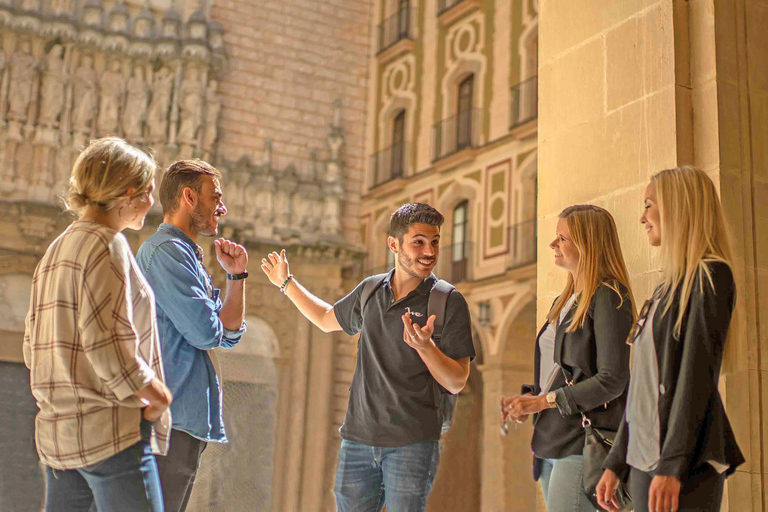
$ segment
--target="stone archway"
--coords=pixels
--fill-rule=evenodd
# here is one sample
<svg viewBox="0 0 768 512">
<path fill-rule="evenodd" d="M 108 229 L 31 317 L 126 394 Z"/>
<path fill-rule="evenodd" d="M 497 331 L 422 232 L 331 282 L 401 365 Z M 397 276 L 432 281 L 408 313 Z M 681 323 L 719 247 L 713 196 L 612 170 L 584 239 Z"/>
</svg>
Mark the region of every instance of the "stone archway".
<svg viewBox="0 0 768 512">
<path fill-rule="evenodd" d="M 229 444 L 210 443 L 204 453 L 188 509 L 189 512 L 224 512 L 233 510 L 268 511 L 270 507 L 273 469 L 272 465 L 275 446 L 275 429 L 277 422 L 277 399 L 278 381 L 275 360 L 279 355 L 278 339 L 271 327 L 262 319 L 256 316 L 246 315 L 248 329 L 240 343 L 232 350 L 217 350 L 223 378 L 223 413 Z"/>
<path fill-rule="evenodd" d="M 467 384 L 460 394 L 451 428 L 441 439 L 441 458 L 432 491 L 430 495 L 427 508 L 427 512 L 439 512 L 449 510 L 480 511 L 480 499 L 483 414 L 483 384 L 478 365 L 482 365 L 483 359 L 482 345 L 476 330 L 473 327 L 473 340 L 476 356 L 470 367 L 470 374 Z"/>
</svg>

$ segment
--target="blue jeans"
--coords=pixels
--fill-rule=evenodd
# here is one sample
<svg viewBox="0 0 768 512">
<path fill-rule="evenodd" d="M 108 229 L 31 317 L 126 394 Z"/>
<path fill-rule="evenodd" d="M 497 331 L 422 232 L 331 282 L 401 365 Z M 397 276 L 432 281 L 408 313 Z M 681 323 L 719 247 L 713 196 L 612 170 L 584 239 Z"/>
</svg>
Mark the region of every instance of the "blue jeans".
<svg viewBox="0 0 768 512">
<path fill-rule="evenodd" d="M 561 459 L 542 459 L 542 469 L 540 480 L 546 505 L 547 512 L 592 512 L 596 510 L 584 494 L 581 488 L 581 475 L 583 460 L 583 455 L 572 455 Z"/>
<path fill-rule="evenodd" d="M 99 463 L 72 470 L 55 470 L 46 466 L 46 512 L 86 512 L 94 510 L 101 512 L 163 512 L 163 500 L 155 457 L 147 441 L 142 440 L 134 445 Z"/>
<path fill-rule="evenodd" d="M 346 440 L 342 440 L 334 490 L 338 512 L 379 512 L 386 504 L 387 512 L 421 512 L 425 510 L 427 498 L 431 489 L 439 459 L 439 441 L 425 441 L 394 448 L 377 447 L 359 444 Z"/>
</svg>

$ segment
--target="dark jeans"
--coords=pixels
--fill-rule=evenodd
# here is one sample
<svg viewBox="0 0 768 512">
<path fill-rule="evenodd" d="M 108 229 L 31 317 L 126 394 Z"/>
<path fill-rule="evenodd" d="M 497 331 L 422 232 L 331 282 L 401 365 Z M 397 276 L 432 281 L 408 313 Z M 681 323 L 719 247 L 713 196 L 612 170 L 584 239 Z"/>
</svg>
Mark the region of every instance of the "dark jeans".
<svg viewBox="0 0 768 512">
<path fill-rule="evenodd" d="M 725 480 L 725 474 L 719 474 L 710 464 L 704 464 L 694 470 L 687 481 L 681 487 L 678 512 L 703 512 L 701 511 L 719 512 L 721 505 Z M 629 483 L 630 491 L 636 512 L 645 512 L 649 511 L 648 494 L 653 474 L 643 472 L 631 467 Z"/>
<path fill-rule="evenodd" d="M 74 470 L 55 470 L 46 466 L 46 512 L 89 512 L 94 504 L 97 512 L 163 512 L 162 495 L 155 457 L 147 441 L 140 442 L 99 463 Z"/>
<path fill-rule="evenodd" d="M 394 448 L 375 447 L 342 440 L 339 457 L 334 493 L 336 497 L 337 512 L 379 512 L 386 505 L 387 512 L 421 512 L 425 510 L 427 498 L 431 489 L 439 459 L 439 441 L 425 441 Z"/>
<path fill-rule="evenodd" d="M 207 443 L 192 436 L 185 432 L 173 429 L 171 433 L 170 445 L 166 457 L 158 456 L 157 461 L 162 489 L 165 512 L 184 512 L 191 495 L 201 456 Z"/>
</svg>

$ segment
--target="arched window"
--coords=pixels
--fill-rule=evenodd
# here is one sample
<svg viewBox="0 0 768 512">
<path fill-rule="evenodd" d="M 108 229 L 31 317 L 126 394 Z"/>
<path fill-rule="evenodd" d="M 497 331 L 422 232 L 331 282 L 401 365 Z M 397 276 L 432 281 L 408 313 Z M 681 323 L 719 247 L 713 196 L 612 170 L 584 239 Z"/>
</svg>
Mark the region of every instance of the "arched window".
<svg viewBox="0 0 768 512">
<path fill-rule="evenodd" d="M 453 219 L 451 244 L 451 280 L 454 282 L 459 282 L 466 279 L 468 258 L 468 202 L 464 201 L 455 207 L 453 213 Z"/>
<path fill-rule="evenodd" d="M 403 109 L 395 116 L 392 127 L 391 163 L 390 164 L 391 178 L 395 178 L 403 176 L 404 172 L 405 143 L 404 139 L 405 129 L 405 110 Z"/>
<path fill-rule="evenodd" d="M 473 97 L 474 81 L 474 74 L 471 74 L 462 81 L 459 85 L 458 91 L 457 114 L 457 151 L 472 146 Z"/>
<path fill-rule="evenodd" d="M 409 35 L 410 12 L 409 5 L 410 4 L 409 0 L 400 0 L 399 4 L 398 15 L 398 40 L 408 37 Z"/>
</svg>

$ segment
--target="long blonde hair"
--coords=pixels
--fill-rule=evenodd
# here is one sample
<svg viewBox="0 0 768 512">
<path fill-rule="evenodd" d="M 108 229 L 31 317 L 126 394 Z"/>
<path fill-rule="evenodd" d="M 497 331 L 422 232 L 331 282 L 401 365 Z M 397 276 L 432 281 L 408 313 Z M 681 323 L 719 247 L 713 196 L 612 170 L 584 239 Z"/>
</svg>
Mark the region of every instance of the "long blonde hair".
<svg viewBox="0 0 768 512">
<path fill-rule="evenodd" d="M 629 276 L 621 249 L 615 222 L 610 213 L 603 208 L 592 205 L 574 205 L 563 210 L 558 217 L 566 220 L 572 241 L 580 253 L 577 272 L 583 284 L 578 301 L 578 307 L 571 323 L 566 332 L 572 332 L 584 325 L 593 296 L 601 284 L 606 284 L 619 295 L 623 305 L 623 298 L 618 283 L 626 287 L 632 307 L 633 318 L 637 316 L 634 299 L 629 282 Z M 569 272 L 565 288 L 555 303 L 548 316 L 548 321 L 553 324 L 558 318 L 562 309 L 574 292 L 575 286 L 573 275 Z"/>
<path fill-rule="evenodd" d="M 718 193 L 712 180 L 702 171 L 690 166 L 662 170 L 650 179 L 654 183 L 661 222 L 661 232 L 660 261 L 662 269 L 661 294 L 671 297 L 680 290 L 679 312 L 674 327 L 676 337 L 680 334 L 683 319 L 694 285 L 698 281 L 703 289 L 705 275 L 712 285 L 712 278 L 707 262 L 723 262 L 733 269 L 730 237 L 726 227 Z M 672 305 L 673 300 L 668 300 L 664 310 L 665 315 Z"/>
<path fill-rule="evenodd" d="M 69 182 L 69 190 L 65 202 L 68 209 L 80 214 L 89 203 L 104 211 L 111 209 L 122 196 L 123 198 L 130 187 L 135 188 L 134 195 L 145 193 L 151 186 L 157 166 L 153 158 L 145 152 L 116 137 L 107 137 L 91 141 L 87 148 L 80 153 L 73 166 Z"/>
</svg>

